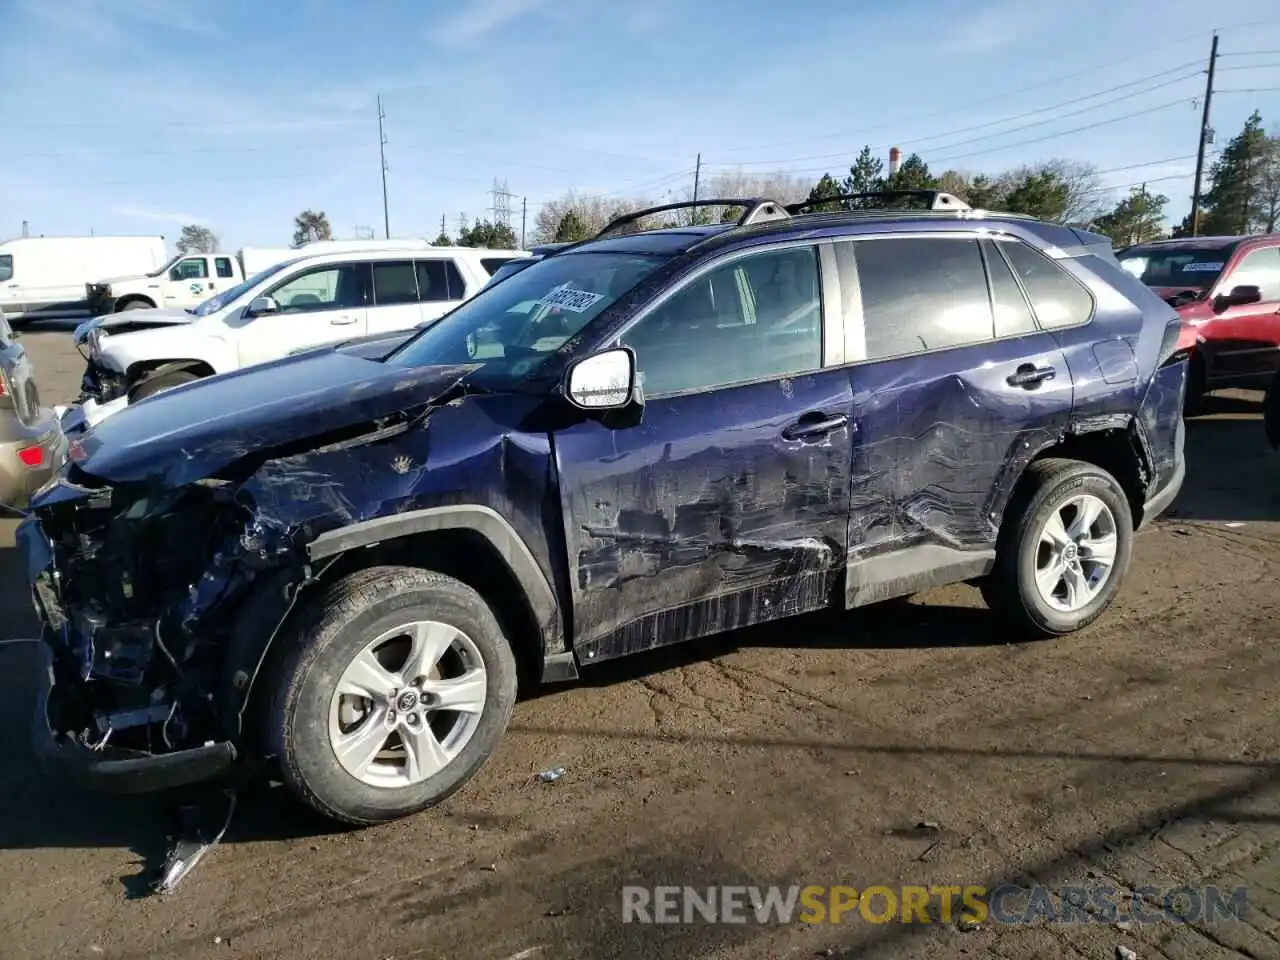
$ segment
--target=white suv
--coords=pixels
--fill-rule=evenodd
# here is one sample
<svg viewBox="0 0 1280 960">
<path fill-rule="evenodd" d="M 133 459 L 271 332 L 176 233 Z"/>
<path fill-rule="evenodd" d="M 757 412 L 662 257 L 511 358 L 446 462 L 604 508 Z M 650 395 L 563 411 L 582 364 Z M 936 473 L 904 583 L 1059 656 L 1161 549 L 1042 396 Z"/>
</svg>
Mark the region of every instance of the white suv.
<svg viewBox="0 0 1280 960">
<path fill-rule="evenodd" d="M 279 359 L 301 350 L 365 336 L 411 329 L 437 319 L 477 293 L 503 263 L 529 255 L 520 251 L 471 248 L 390 248 L 313 255 L 280 262 L 195 308 L 181 319 L 157 316 L 153 327 L 146 316 L 160 311 L 135 311 L 139 328 L 86 325 L 81 346 L 88 362 L 81 397 L 85 422 L 93 424 L 133 402 L 194 380 Z"/>
</svg>

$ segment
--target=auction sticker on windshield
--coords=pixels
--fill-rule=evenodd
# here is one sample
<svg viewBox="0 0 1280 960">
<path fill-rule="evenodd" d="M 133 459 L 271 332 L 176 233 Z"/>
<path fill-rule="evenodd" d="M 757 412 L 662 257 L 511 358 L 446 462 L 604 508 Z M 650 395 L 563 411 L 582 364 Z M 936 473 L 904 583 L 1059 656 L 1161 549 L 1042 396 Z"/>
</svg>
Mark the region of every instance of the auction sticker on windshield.
<svg viewBox="0 0 1280 960">
<path fill-rule="evenodd" d="M 1186 264 L 1181 268 L 1182 272 L 1201 272 L 1218 271 L 1225 265 L 1220 262 L 1192 262 Z"/>
<path fill-rule="evenodd" d="M 583 313 L 604 297 L 600 294 L 564 287 L 560 287 L 552 290 L 536 302 L 540 305 L 559 308 L 576 313 Z"/>
</svg>

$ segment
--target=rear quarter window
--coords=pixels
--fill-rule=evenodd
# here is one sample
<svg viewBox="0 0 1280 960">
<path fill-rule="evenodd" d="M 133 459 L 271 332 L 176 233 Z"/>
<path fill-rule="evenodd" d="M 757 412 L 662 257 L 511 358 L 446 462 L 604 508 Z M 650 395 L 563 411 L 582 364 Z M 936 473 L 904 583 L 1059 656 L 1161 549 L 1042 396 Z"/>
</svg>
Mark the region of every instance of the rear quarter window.
<svg viewBox="0 0 1280 960">
<path fill-rule="evenodd" d="M 1025 289 L 1041 328 L 1053 329 L 1085 324 L 1092 318 L 1094 307 L 1093 295 L 1079 282 L 1051 260 L 1020 241 L 1005 241 L 997 245 L 1006 255 Z"/>
</svg>

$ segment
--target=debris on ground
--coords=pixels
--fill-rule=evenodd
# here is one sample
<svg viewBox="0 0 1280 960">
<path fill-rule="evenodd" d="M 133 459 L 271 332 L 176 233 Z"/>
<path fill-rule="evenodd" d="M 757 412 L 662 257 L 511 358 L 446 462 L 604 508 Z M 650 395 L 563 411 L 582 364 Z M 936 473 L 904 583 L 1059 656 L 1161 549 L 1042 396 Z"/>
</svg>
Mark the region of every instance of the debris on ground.
<svg viewBox="0 0 1280 960">
<path fill-rule="evenodd" d="M 956 926 L 959 931 L 968 933 L 980 931 L 982 928 L 980 924 L 971 918 L 962 918 L 957 922 Z"/>
<path fill-rule="evenodd" d="M 536 774 L 536 778 L 540 781 L 546 783 L 555 782 L 564 776 L 566 772 L 565 768 L 561 767 L 557 767 L 549 770 L 542 771 Z"/>
<path fill-rule="evenodd" d="M 1138 960 L 1138 956 L 1135 951 L 1123 945 L 1117 945 L 1116 950 L 1116 956 L 1117 960 Z"/>
<path fill-rule="evenodd" d="M 481 870 L 487 872 L 496 872 L 497 869 L 496 864 L 490 864 L 481 867 Z"/>
<path fill-rule="evenodd" d="M 233 816 L 236 804 L 236 794 L 234 790 L 226 790 L 222 795 L 225 802 L 225 812 L 219 817 L 218 807 L 210 803 L 199 805 L 186 805 L 179 809 L 180 824 L 177 836 L 171 848 L 159 878 L 153 886 L 154 893 L 169 894 L 195 867 L 208 852 L 222 840 Z M 211 829 L 211 825 L 220 824 L 215 831 Z"/>
</svg>

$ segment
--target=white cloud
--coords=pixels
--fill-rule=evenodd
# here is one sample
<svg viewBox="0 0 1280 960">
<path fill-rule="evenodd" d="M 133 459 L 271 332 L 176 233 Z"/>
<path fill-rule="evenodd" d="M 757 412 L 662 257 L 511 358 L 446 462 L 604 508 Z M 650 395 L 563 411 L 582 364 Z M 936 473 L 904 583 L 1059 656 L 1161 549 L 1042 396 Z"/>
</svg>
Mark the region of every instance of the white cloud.
<svg viewBox="0 0 1280 960">
<path fill-rule="evenodd" d="M 1052 15 L 1052 9 L 1037 5 L 1000 0 L 967 16 L 962 15 L 954 18 L 955 28 L 948 30 L 941 47 L 951 52 L 964 53 L 984 53 L 1007 47 L 1044 27 L 1047 15 Z"/>
<path fill-rule="evenodd" d="M 542 4 L 544 0 L 466 0 L 465 7 L 444 20 L 432 33 L 436 40 L 450 46 L 465 46 L 506 25 L 511 21 L 530 13 Z"/>
<path fill-rule="evenodd" d="M 125 0 L 109 5 L 101 0 L 22 0 L 20 10 L 30 18 L 40 21 L 57 33 L 72 33 L 98 45 L 119 46 L 137 40 L 136 29 L 141 26 L 208 38 L 217 38 L 223 35 L 207 13 L 217 7 L 195 7 L 166 0 Z"/>
<path fill-rule="evenodd" d="M 153 209 L 143 206 L 127 203 L 113 205 L 110 209 L 114 213 L 118 215 L 151 222 L 170 223 L 179 226 L 191 225 L 210 226 L 212 221 L 194 214 L 185 212 L 171 212 Z"/>
</svg>

